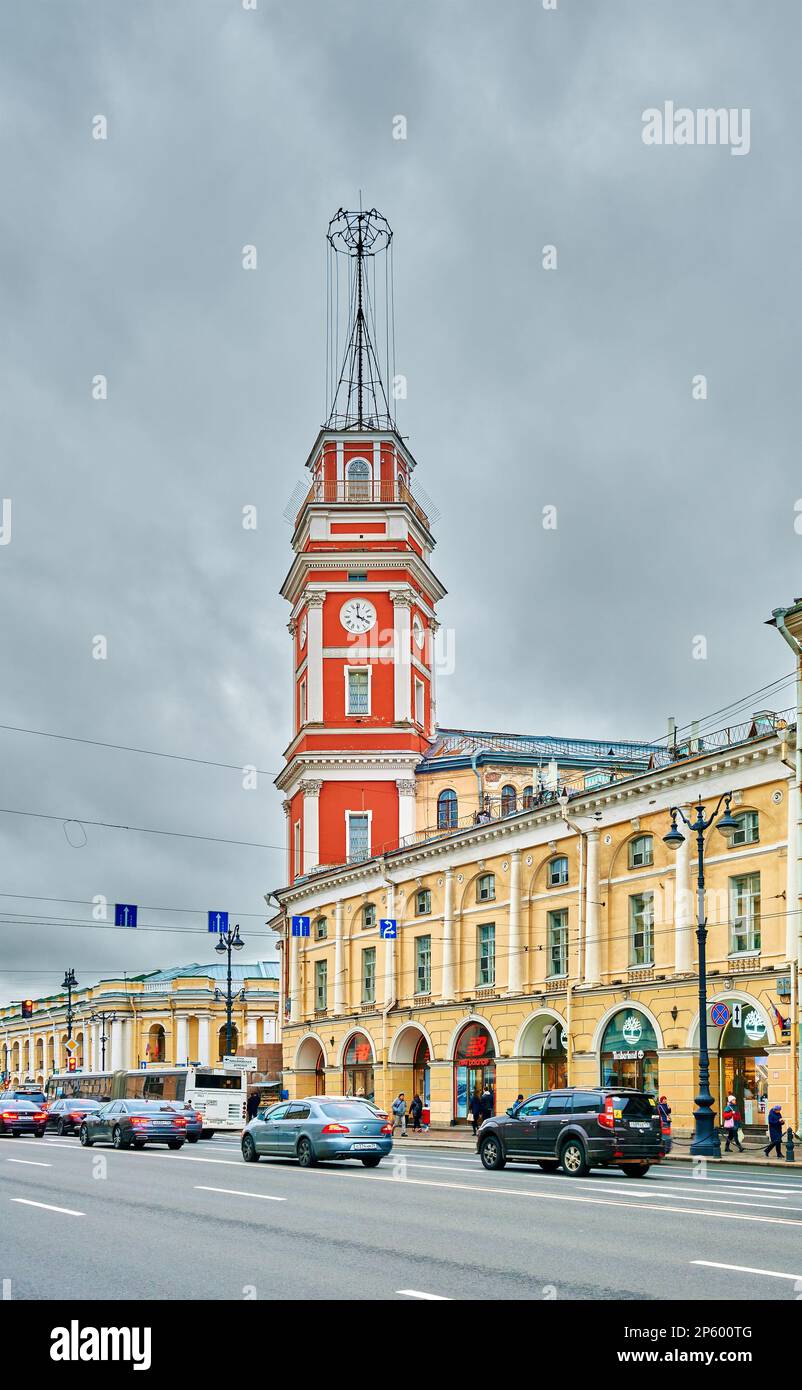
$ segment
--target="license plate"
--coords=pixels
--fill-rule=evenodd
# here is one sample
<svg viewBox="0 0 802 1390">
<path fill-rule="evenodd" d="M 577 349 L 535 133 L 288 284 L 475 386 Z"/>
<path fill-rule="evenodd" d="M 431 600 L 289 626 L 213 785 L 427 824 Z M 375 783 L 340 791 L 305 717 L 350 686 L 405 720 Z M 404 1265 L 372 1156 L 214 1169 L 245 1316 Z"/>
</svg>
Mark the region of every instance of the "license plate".
<svg viewBox="0 0 802 1390">
<path fill-rule="evenodd" d="M 358 1142 L 351 1145 L 352 1150 L 375 1150 L 378 1146 L 374 1143 L 362 1143 Z"/>
<path fill-rule="evenodd" d="M 629 1121 L 630 1128 L 645 1130 L 651 1130 L 652 1126 L 650 1121 Z"/>
</svg>

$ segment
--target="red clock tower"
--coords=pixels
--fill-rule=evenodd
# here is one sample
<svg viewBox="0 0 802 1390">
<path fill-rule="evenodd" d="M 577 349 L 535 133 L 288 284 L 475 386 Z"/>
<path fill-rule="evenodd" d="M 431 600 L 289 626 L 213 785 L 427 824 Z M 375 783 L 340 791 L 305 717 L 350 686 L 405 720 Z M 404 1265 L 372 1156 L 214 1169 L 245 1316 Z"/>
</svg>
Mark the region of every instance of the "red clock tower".
<svg viewBox="0 0 802 1390">
<path fill-rule="evenodd" d="M 370 294 L 378 279 L 373 258 L 388 255 L 392 234 L 385 219 L 374 210 L 338 213 L 329 226 L 331 304 L 343 259 L 349 273 L 343 362 L 329 354 L 340 375 L 331 374 L 329 415 L 306 462 L 311 484 L 294 522 L 294 559 L 281 591 L 291 606 L 293 685 L 293 733 L 278 780 L 287 816 L 288 882 L 323 866 L 362 859 L 395 847 L 415 830 L 415 768 L 433 736 L 435 720 L 434 649 L 437 603 L 446 592 L 429 566 L 434 544 L 429 519 L 414 490 L 415 459 L 398 433 L 389 404 L 392 395 L 388 360 L 381 364 L 369 328 L 384 311 L 389 355 L 391 308 L 389 287 L 380 306 Z M 334 345 L 339 325 L 329 322 L 329 342 Z"/>
</svg>

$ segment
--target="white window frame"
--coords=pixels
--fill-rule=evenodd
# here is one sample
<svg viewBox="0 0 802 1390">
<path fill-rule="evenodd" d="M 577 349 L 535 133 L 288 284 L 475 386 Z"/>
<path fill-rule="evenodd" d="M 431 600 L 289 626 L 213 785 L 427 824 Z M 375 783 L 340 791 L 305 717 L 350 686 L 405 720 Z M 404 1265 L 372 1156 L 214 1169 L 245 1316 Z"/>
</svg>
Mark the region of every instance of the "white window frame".
<svg viewBox="0 0 802 1390">
<path fill-rule="evenodd" d="M 350 822 L 351 818 L 367 819 L 368 825 L 368 851 L 365 859 L 372 858 L 372 810 L 358 810 L 350 809 L 345 811 L 345 836 L 346 862 L 361 863 L 363 859 L 351 860 Z"/>
<path fill-rule="evenodd" d="M 362 947 L 361 960 L 361 1004 L 376 1004 L 377 977 L 377 954 L 375 946 Z M 372 988 L 370 994 L 367 989 L 368 979 L 366 968 L 368 958 L 372 958 L 372 976 L 370 982 Z"/>
<path fill-rule="evenodd" d="M 299 728 L 303 727 L 307 722 L 308 710 L 308 692 L 306 675 L 299 681 Z"/>
<path fill-rule="evenodd" d="M 432 938 L 430 932 L 415 937 L 415 974 L 414 995 L 419 996 L 427 996 L 431 994 L 432 974 Z M 420 944 L 424 942 L 428 943 L 425 952 Z M 423 972 L 420 968 L 423 963 Z"/>
<path fill-rule="evenodd" d="M 731 876 L 729 880 L 730 910 L 730 955 L 753 955 L 760 952 L 762 944 L 762 884 L 760 871 L 750 871 L 745 873 Z M 745 911 L 737 913 L 738 890 L 736 884 L 747 879 L 757 879 L 756 894 L 752 889 L 744 900 Z M 736 945 L 736 933 L 746 938 L 746 944 L 741 946 Z M 736 924 L 742 922 L 743 926 L 739 934 Z M 758 901 L 757 913 L 755 913 L 755 896 Z"/>
<path fill-rule="evenodd" d="M 345 717 L 350 718 L 363 718 L 371 716 L 372 712 L 372 666 L 364 663 L 359 665 L 344 665 L 344 685 Z M 350 675 L 357 672 L 367 674 L 367 711 L 351 711 L 350 706 Z"/>
<path fill-rule="evenodd" d="M 316 1012 L 321 1012 L 327 1010 L 328 1006 L 328 960 L 325 958 L 315 962 L 315 977 L 314 981 L 315 995 L 315 1008 Z M 320 1002 L 320 990 L 319 979 L 322 974 L 324 981 L 323 1003 Z"/>
<path fill-rule="evenodd" d="M 555 888 L 564 887 L 568 885 L 570 874 L 570 867 L 567 855 L 557 855 L 552 857 L 549 861 L 547 869 L 547 880 L 549 888 Z M 552 877 L 553 869 L 558 864 L 565 866 L 565 877 L 555 878 Z"/>
<path fill-rule="evenodd" d="M 628 842 L 627 859 L 629 870 L 635 870 L 654 866 L 654 836 L 648 832 L 643 832 L 633 837 Z M 641 862 L 635 862 L 635 846 L 644 844 L 648 841 L 648 858 L 641 858 Z"/>
<path fill-rule="evenodd" d="M 425 683 L 417 677 L 414 677 L 414 707 L 415 721 L 421 728 L 425 727 Z"/>
<path fill-rule="evenodd" d="M 477 924 L 477 934 L 476 938 L 477 946 L 477 988 L 495 988 L 496 980 L 496 926 L 495 922 Z M 483 930 L 493 931 L 490 939 L 492 943 L 492 955 L 489 951 L 486 957 L 490 967 L 488 971 L 492 978 L 485 980 L 481 980 L 482 964 L 481 935 Z"/>
<path fill-rule="evenodd" d="M 547 979 L 566 978 L 568 974 L 569 925 L 568 908 L 550 909 L 547 914 Z M 558 971 L 553 970 L 553 953 L 555 949 L 559 952 L 562 968 Z M 563 919 L 558 925 L 556 918 Z"/>
<path fill-rule="evenodd" d="M 748 838 L 736 838 L 738 831 L 733 832 L 730 838 L 730 846 L 733 848 L 746 847 L 760 842 L 760 831 L 759 812 L 752 808 L 735 813 L 735 820 L 741 822 L 746 822 L 747 817 L 754 818 L 754 835 Z"/>
<path fill-rule="evenodd" d="M 300 818 L 294 822 L 293 833 L 293 863 L 294 877 L 301 875 L 303 871 L 303 866 L 301 862 L 301 832 L 302 822 Z"/>
<path fill-rule="evenodd" d="M 629 969 L 651 968 L 654 964 L 655 891 L 647 889 L 629 896 Z M 638 930 L 642 935 L 644 960 L 638 961 L 636 957 L 635 935 Z M 641 915 L 641 925 L 638 929 L 636 910 L 634 904 L 636 899 L 645 900 Z"/>
</svg>

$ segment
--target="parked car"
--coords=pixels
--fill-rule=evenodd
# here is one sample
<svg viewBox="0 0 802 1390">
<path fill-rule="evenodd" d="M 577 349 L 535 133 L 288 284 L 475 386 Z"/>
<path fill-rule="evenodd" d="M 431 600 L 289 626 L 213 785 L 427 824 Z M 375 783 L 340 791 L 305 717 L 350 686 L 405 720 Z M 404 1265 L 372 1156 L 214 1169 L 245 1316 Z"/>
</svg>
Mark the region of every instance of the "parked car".
<svg viewBox="0 0 802 1390">
<path fill-rule="evenodd" d="M 102 1105 L 96 1110 L 87 1112 L 79 1127 L 79 1136 L 82 1146 L 89 1147 L 96 1143 L 111 1143 L 116 1149 L 141 1148 L 148 1143 L 166 1143 L 170 1149 L 181 1149 L 186 1139 L 187 1120 L 170 1103 L 157 1100 L 115 1100 Z"/>
<path fill-rule="evenodd" d="M 4 1094 L 0 1099 L 0 1134 L 11 1134 L 14 1138 L 24 1133 L 40 1137 L 44 1135 L 47 1116 L 46 1110 L 26 1098 L 18 1099 Z"/>
<path fill-rule="evenodd" d="M 77 1134 L 80 1123 L 89 1112 L 99 1109 L 102 1102 L 90 1099 L 66 1098 L 58 1098 L 51 1102 L 47 1111 L 46 1128 L 55 1130 L 60 1135 Z"/>
<path fill-rule="evenodd" d="M 502 1169 L 508 1161 L 537 1163 L 547 1173 L 560 1167 L 567 1176 L 584 1177 L 592 1167 L 620 1167 L 630 1177 L 644 1177 L 652 1164 L 661 1161 L 665 1151 L 659 1112 L 654 1096 L 634 1090 L 599 1088 L 571 1088 L 543 1092 L 530 1096 L 521 1106 L 486 1120 L 477 1133 L 477 1149 L 485 1169 Z"/>
<path fill-rule="evenodd" d="M 263 1155 L 297 1159 L 301 1167 L 310 1167 L 322 1160 L 360 1159 L 365 1167 L 376 1167 L 392 1149 L 392 1129 L 386 1113 L 362 1099 L 312 1097 L 298 1101 L 278 1104 L 251 1120 L 243 1130 L 241 1144 L 245 1162 L 256 1162 Z"/>
</svg>

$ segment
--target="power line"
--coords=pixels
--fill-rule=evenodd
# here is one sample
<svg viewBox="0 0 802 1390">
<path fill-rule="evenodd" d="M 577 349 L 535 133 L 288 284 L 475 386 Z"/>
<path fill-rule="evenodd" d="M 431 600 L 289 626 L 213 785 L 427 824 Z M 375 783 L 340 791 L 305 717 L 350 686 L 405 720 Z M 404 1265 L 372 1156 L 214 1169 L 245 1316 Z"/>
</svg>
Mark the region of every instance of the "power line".
<svg viewBox="0 0 802 1390">
<path fill-rule="evenodd" d="M 252 764 L 235 764 L 187 755 L 183 755 L 135 746 L 77 736 L 66 735 L 49 731 L 5 724 L 0 724 L 0 730 L 8 731 L 97 747 L 201 765 L 242 772 L 245 767 L 251 768 Z M 253 768 L 256 774 L 273 777 L 273 773 L 265 769 Z"/>
<path fill-rule="evenodd" d="M 0 814 L 14 815 L 60 822 L 64 825 L 72 823 L 81 825 L 122 830 L 131 832 L 194 840 L 265 849 L 286 854 L 286 847 L 260 842 L 249 842 L 236 839 L 185 832 L 181 832 L 92 820 L 79 816 L 66 816 L 8 808 L 0 808 Z"/>
<path fill-rule="evenodd" d="M 22 893 L 0 892 L 0 898 L 20 899 L 26 901 L 34 901 L 58 903 L 65 903 L 76 905 L 97 906 L 96 899 L 84 900 Z M 208 910 L 207 908 L 198 908 L 163 906 L 156 906 L 137 903 L 139 910 L 155 912 L 174 912 L 204 916 Z M 238 918 L 247 917 L 253 917 L 264 918 L 265 912 L 236 911 L 229 908 L 229 916 Z"/>
</svg>

